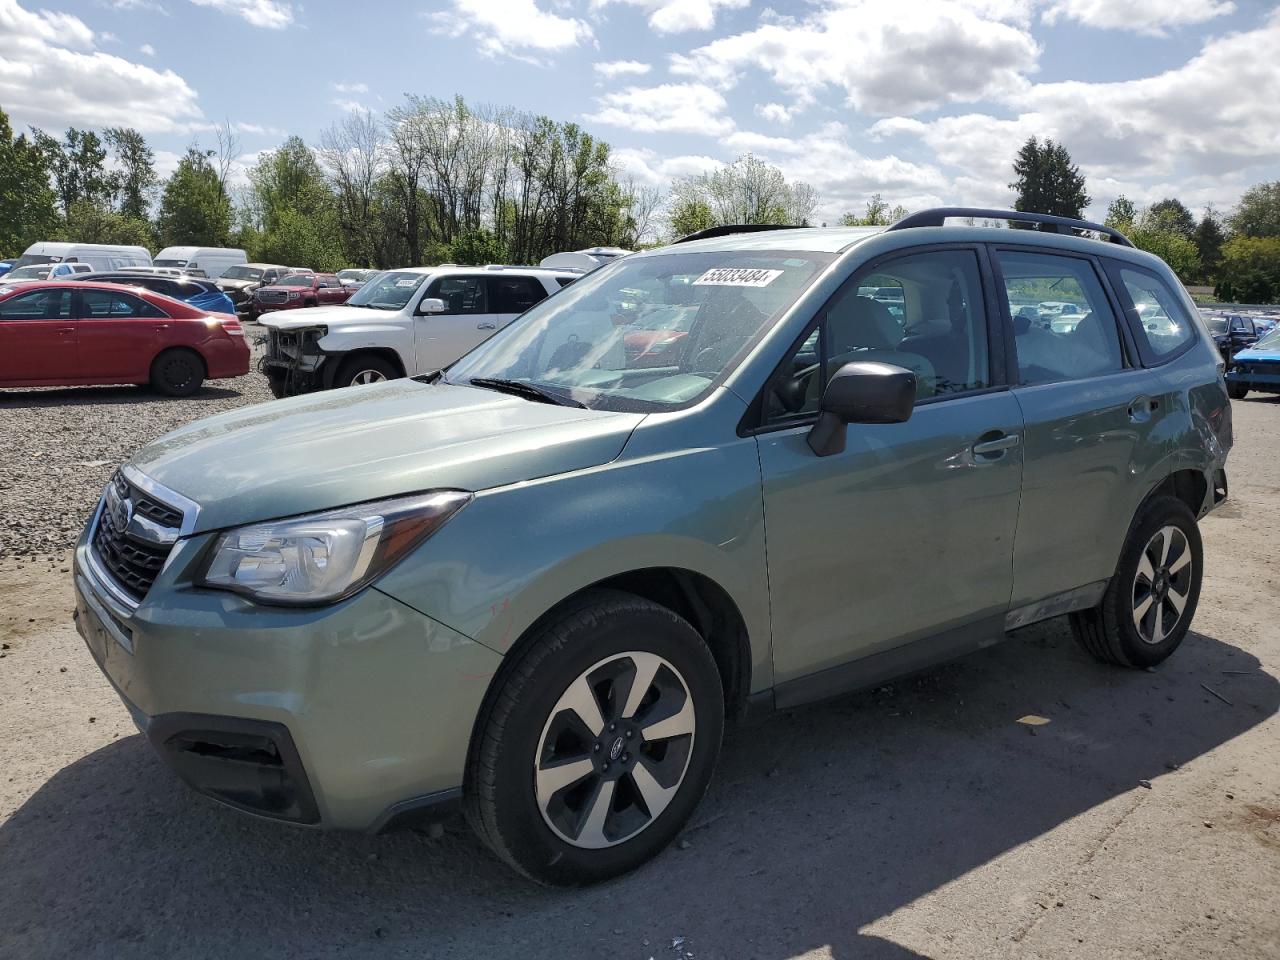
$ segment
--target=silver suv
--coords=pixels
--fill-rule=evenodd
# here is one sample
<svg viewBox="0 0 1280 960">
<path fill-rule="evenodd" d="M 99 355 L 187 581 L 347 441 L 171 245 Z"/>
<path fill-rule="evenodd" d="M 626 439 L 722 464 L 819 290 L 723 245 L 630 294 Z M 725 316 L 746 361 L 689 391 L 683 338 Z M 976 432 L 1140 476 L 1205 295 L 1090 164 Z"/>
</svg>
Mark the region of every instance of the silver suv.
<svg viewBox="0 0 1280 960">
<path fill-rule="evenodd" d="M 917 214 L 886 229 L 722 229 L 608 264 L 544 301 L 443 372 L 229 412 L 181 428 L 140 451 L 109 484 L 75 552 L 76 619 L 90 650 L 162 757 L 197 791 L 258 815 L 304 824 L 370 830 L 461 803 L 476 833 L 511 866 L 545 883 L 583 883 L 614 876 L 655 855 L 684 825 L 711 780 L 726 720 L 832 696 L 978 649 L 1031 622 L 1068 614 L 1085 649 L 1106 662 L 1139 668 L 1161 662 L 1184 640 L 1195 611 L 1204 566 L 1197 520 L 1224 499 L 1231 424 L 1221 359 L 1168 266 L 1099 225 L 1006 211 L 942 210 Z M 1049 301 L 1073 306 L 1070 329 L 1031 322 L 1022 310 Z M 1038 230 L 945 226 L 950 217 L 994 217 Z M 1134 304 L 1157 302 L 1170 322 L 1147 327 Z"/>
</svg>

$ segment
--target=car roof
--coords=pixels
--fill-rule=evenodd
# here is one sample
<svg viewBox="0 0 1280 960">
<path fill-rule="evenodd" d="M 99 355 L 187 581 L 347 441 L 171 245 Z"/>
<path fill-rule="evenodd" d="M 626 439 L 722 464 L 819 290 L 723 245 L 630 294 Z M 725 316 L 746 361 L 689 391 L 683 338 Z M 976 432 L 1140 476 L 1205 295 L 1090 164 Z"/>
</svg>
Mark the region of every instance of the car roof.
<svg viewBox="0 0 1280 960">
<path fill-rule="evenodd" d="M 187 309 L 196 310 L 184 302 L 150 290 L 125 283 L 115 283 L 103 281 L 43 280 L 23 282 L 19 285 L 13 285 L 11 289 L 16 292 L 28 292 L 44 289 L 65 289 L 78 291 L 99 289 L 111 292 L 123 292 L 145 298 L 158 297 L 165 301 L 176 303 Z M 4 279 L 0 277 L 0 288 L 5 288 Z"/>
<path fill-rule="evenodd" d="M 409 273 L 427 275 L 452 272 L 474 273 L 500 275 L 510 272 L 525 275 L 560 277 L 579 277 L 584 274 L 577 271 L 542 267 L 509 265 L 467 265 L 445 264 L 433 266 L 391 268 L 385 271 L 374 271 L 379 272 Z"/>
</svg>

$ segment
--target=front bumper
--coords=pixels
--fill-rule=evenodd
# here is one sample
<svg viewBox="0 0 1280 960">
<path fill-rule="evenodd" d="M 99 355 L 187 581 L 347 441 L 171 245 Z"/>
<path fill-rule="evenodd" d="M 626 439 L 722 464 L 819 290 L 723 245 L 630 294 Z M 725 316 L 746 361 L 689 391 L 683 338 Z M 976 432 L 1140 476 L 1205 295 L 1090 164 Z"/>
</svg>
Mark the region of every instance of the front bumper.
<svg viewBox="0 0 1280 960">
<path fill-rule="evenodd" d="M 457 798 L 475 718 L 500 656 L 371 587 L 332 608 L 263 608 L 235 595 L 190 587 L 190 573 L 211 535 L 197 535 L 178 543 L 153 587 L 135 610 L 122 605 L 80 541 L 74 563 L 77 626 L 95 659 L 163 760 L 195 789 L 222 802 L 262 816 L 334 828 L 375 831 L 403 813 Z"/>
<path fill-rule="evenodd" d="M 1280 393 L 1280 364 L 1275 364 L 1273 369 L 1260 370 L 1247 367 L 1234 367 L 1226 372 L 1225 376 L 1226 382 L 1245 386 L 1251 390 L 1262 392 Z"/>
</svg>

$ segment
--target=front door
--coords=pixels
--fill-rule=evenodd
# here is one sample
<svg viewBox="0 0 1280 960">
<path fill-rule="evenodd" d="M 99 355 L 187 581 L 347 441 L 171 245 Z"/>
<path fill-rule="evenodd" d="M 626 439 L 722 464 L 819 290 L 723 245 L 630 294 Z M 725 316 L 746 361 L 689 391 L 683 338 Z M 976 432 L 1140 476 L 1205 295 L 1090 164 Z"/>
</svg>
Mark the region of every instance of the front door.
<svg viewBox="0 0 1280 960">
<path fill-rule="evenodd" d="M 72 291 L 64 289 L 41 289 L 18 294 L 0 302 L 0 383 L 51 381 L 67 383 L 73 382 L 81 377 L 78 360 L 76 330 L 72 317 Z"/>
<path fill-rule="evenodd" d="M 444 313 L 417 314 L 414 321 L 417 368 L 419 372 L 434 370 L 450 364 L 492 335 L 497 326 L 497 317 L 489 311 L 486 276 L 449 275 L 432 281 L 423 299 L 435 298 L 444 302 Z"/>
<path fill-rule="evenodd" d="M 763 486 L 778 704 L 807 697 L 787 695 L 788 682 L 817 674 L 819 692 L 833 692 L 882 654 L 893 655 L 915 640 L 957 637 L 999 639 L 1011 596 L 1013 547 L 1022 473 L 1022 420 L 1017 401 L 1001 385 L 1003 367 L 987 313 L 993 290 L 978 248 L 962 247 L 915 252 L 877 263 L 855 275 L 825 307 L 816 329 L 783 365 L 764 395 L 764 427 L 758 438 Z M 882 361 L 912 369 L 918 378 L 917 404 L 909 421 L 899 424 L 849 424 L 845 451 L 820 458 L 806 443 L 823 386 L 841 364 L 858 360 Z M 821 690 L 823 676 L 851 678 Z"/>
<path fill-rule="evenodd" d="M 128 383 L 148 381 L 150 363 L 158 352 L 161 340 L 172 321 L 149 302 L 128 293 L 103 290 L 86 289 L 79 292 L 76 325 L 78 333 L 81 373 L 82 377 L 99 381 Z"/>
</svg>

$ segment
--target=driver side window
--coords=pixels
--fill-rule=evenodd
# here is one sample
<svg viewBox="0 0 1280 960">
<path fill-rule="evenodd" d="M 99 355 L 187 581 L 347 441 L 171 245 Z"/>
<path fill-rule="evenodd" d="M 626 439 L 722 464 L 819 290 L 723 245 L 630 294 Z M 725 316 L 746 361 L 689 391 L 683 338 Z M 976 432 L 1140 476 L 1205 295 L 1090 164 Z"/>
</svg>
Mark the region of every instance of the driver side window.
<svg viewBox="0 0 1280 960">
<path fill-rule="evenodd" d="M 765 422 L 782 424 L 816 415 L 824 386 L 843 364 L 861 361 L 884 362 L 909 369 L 917 375 L 917 402 L 990 387 L 986 316 L 978 257 L 973 250 L 949 250 L 907 255 L 853 276 L 823 309 L 817 328 L 788 356 L 766 392 Z"/>
</svg>

